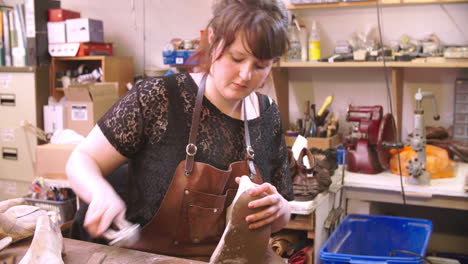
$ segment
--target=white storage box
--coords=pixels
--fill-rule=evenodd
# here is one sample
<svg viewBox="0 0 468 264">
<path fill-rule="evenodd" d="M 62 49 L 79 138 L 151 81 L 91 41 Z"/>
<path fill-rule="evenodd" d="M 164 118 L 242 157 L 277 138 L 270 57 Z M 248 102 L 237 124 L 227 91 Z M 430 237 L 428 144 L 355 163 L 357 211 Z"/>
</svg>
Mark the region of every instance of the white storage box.
<svg viewBox="0 0 468 264">
<path fill-rule="evenodd" d="M 104 39 L 103 22 L 100 20 L 91 19 L 87 18 L 79 18 L 75 19 L 70 19 L 66 20 L 66 24 L 67 42 L 92 42 L 103 43 Z"/>
<path fill-rule="evenodd" d="M 49 22 L 47 23 L 48 37 L 48 42 L 51 43 L 63 43 L 67 42 L 66 35 L 66 24 L 63 20 L 62 22 Z"/>
</svg>

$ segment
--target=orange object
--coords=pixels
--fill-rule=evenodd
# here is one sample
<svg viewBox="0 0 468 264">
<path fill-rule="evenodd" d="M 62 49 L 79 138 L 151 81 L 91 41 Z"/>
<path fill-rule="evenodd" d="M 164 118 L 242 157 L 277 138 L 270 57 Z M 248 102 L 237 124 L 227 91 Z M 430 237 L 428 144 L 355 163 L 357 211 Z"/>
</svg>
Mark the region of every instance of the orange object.
<svg viewBox="0 0 468 264">
<path fill-rule="evenodd" d="M 445 178 L 449 178 L 454 177 L 454 172 L 453 163 L 445 149 L 431 145 L 426 145 L 426 169 L 432 179 Z M 417 153 L 408 146 L 400 150 L 392 150 L 392 156 L 390 160 L 390 171 L 395 174 L 399 174 L 398 163 L 398 157 L 397 153 L 400 152 L 400 157 L 402 172 L 402 176 L 409 176 L 408 171 L 406 168 L 409 164 L 409 160 L 413 160 L 417 157 Z"/>
</svg>

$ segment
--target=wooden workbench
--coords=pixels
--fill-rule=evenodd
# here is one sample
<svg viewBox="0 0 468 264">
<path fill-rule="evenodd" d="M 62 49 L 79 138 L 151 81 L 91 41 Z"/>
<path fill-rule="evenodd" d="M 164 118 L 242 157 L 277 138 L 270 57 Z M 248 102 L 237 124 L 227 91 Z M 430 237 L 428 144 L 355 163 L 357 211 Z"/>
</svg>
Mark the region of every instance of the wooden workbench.
<svg viewBox="0 0 468 264">
<path fill-rule="evenodd" d="M 136 263 L 143 264 L 147 263 L 168 264 L 189 264 L 206 263 L 203 262 L 178 258 L 143 252 L 98 244 L 71 239 L 64 238 L 63 260 L 65 264 L 95 264 L 100 263 L 104 264 L 117 263 Z M 27 240 L 11 245 L 0 252 L 0 263 L 10 263 L 3 261 L 14 256 L 14 260 L 12 263 L 18 263 L 24 255 L 29 247 L 31 239 L 27 239 Z M 103 257 L 104 255 L 103 261 L 97 261 Z"/>
</svg>

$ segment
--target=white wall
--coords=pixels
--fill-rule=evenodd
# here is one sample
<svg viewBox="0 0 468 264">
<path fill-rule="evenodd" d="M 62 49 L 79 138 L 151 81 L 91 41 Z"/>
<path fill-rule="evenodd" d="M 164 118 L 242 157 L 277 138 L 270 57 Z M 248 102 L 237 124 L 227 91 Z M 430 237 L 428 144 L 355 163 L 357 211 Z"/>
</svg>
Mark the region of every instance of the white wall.
<svg viewBox="0 0 468 264">
<path fill-rule="evenodd" d="M 188 38 L 195 38 L 205 26 L 211 14 L 211 0 L 62 0 L 62 7 L 82 12 L 82 17 L 98 18 L 104 20 L 105 40 L 114 43 L 116 55 L 134 56 L 136 74 L 142 74 L 145 67 L 163 67 L 161 52 L 165 44 L 173 37 Z M 383 69 L 347 69 L 331 68 L 329 69 L 290 69 L 290 120 L 295 120 L 302 115 L 302 105 L 305 98 L 309 99 L 319 107 L 328 94 L 334 94 L 335 98 L 332 108 L 343 121 L 347 104 L 368 105 L 381 104 L 388 111 L 387 95 Z M 468 45 L 468 3 L 460 4 L 428 5 L 385 7 L 381 11 L 384 41 L 397 40 L 404 34 L 420 38 L 429 33 L 435 32 L 444 44 Z M 405 69 L 403 131 L 411 130 L 412 124 L 413 94 L 418 87 L 436 92 L 442 121 L 435 123 L 427 118 L 427 124 L 437 124 L 448 126 L 452 123 L 453 105 L 453 89 L 455 77 L 464 76 L 468 78 L 467 70 L 451 69 Z M 302 10 L 296 12 L 309 27 L 313 20 L 317 20 L 321 33 L 323 57 L 331 55 L 336 41 L 348 39 L 353 31 L 363 31 L 370 27 L 378 25 L 376 9 L 372 7 L 359 8 Z M 431 113 L 430 105 L 426 103 L 426 113 Z M 342 121 L 342 127 L 348 126 Z"/>
<path fill-rule="evenodd" d="M 191 39 L 199 36 L 199 31 L 205 28 L 211 13 L 211 0 L 94 0 L 61 0 L 62 8 L 79 11 L 83 17 L 99 19 L 104 20 L 105 41 L 114 43 L 114 55 L 129 56 L 134 56 L 135 70 L 136 74 L 142 74 L 144 68 L 163 66 L 161 52 L 165 44 L 169 42 L 171 38 L 178 37 L 185 39 Z"/>
</svg>

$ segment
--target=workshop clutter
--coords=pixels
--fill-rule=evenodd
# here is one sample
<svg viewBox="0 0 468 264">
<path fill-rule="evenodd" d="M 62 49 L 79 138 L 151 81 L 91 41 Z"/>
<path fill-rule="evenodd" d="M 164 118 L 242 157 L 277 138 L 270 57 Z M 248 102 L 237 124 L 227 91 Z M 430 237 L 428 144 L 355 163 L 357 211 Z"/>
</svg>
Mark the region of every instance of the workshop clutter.
<svg viewBox="0 0 468 264">
<path fill-rule="evenodd" d="M 306 234 L 299 230 L 282 229 L 282 230 L 273 234 L 269 240 L 269 247 L 278 255 L 284 259 L 288 259 L 288 263 L 295 264 L 310 264 L 314 262 L 314 253 L 313 240 L 307 238 Z"/>
<path fill-rule="evenodd" d="M 95 19 L 85 18 L 81 18 L 79 12 L 62 9 L 49 9 L 49 21 L 47 24 L 47 29 L 49 45 L 48 51 L 51 56 L 77 56 L 100 55 L 113 55 L 113 47 L 111 43 L 104 43 L 104 34 L 103 21 Z"/>
<path fill-rule="evenodd" d="M 191 65 L 195 65 L 198 63 L 195 61 L 190 61 L 189 58 L 194 54 L 200 43 L 200 38 L 192 39 L 187 39 L 183 40 L 179 38 L 173 38 L 170 42 L 165 45 L 162 53 L 163 57 L 163 63 L 166 65 L 182 65 L 187 64 Z"/>
<path fill-rule="evenodd" d="M 59 222 L 63 223 L 67 221 L 72 220 L 76 211 L 76 197 L 74 193 L 70 188 L 60 187 L 55 186 L 46 182 L 43 178 L 40 177 L 33 181 L 30 187 L 30 194 L 23 198 L 31 205 L 36 206 L 43 209 L 47 211 L 53 211 L 57 213 Z"/>
<path fill-rule="evenodd" d="M 428 220 L 420 219 L 387 216 L 369 215 L 360 215 L 350 214 L 340 223 L 338 227 L 327 240 L 320 251 L 320 258 L 324 264 L 341 263 L 408 263 L 420 264 L 425 263 L 423 259 L 432 231 L 432 222 Z"/>
<path fill-rule="evenodd" d="M 320 28 L 326 27 L 326 25 L 321 26 L 320 21 L 314 20 L 309 24 L 304 23 L 297 14 L 292 14 L 288 31 L 290 43 L 289 49 L 285 55 L 285 60 L 294 62 L 301 61 L 327 62 L 331 63 L 345 61 L 390 61 L 440 62 L 453 62 L 462 59 L 468 59 L 468 46 L 443 45 L 442 42 L 434 32 L 418 38 L 404 34 L 397 39 L 388 40 L 388 43 L 382 43 L 378 34 L 379 31 L 377 27 L 369 27 L 365 30 L 359 30 L 351 33 L 347 39 L 342 39 L 337 41 L 333 49 L 333 54 L 325 56 L 322 53 L 320 37 L 321 35 Z M 338 2 L 335 0 L 291 0 L 297 4 L 328 2 Z"/>
<path fill-rule="evenodd" d="M 301 151 L 297 160 L 295 159 L 291 150 L 288 151 L 289 159 L 289 169 L 292 179 L 294 200 L 299 201 L 309 201 L 314 199 L 318 194 L 327 190 L 332 182 L 331 177 L 336 169 L 338 168 L 337 159 L 337 154 L 335 150 L 331 149 L 324 151 L 317 149 L 311 149 L 303 148 Z M 305 158 L 307 162 L 303 162 Z"/>
<path fill-rule="evenodd" d="M 44 121 L 45 133 L 49 135 L 66 129 L 70 129 L 85 137 L 91 130 L 99 119 L 119 98 L 119 87 L 117 82 L 101 82 L 78 84 L 74 82 L 75 84 L 69 85 L 65 85 L 64 91 L 65 95 L 58 103 L 53 98 L 49 98 L 49 104 L 44 107 Z"/>
<path fill-rule="evenodd" d="M 304 104 L 304 118 L 299 118 L 295 124 L 291 126 L 291 130 L 286 131 L 286 145 L 290 147 L 292 146 L 299 135 L 306 137 L 307 139 L 308 148 L 313 148 L 326 149 L 337 146 L 340 142 L 340 138 L 338 134 L 339 124 L 339 119 L 328 109 L 335 98 L 331 95 L 326 97 L 322 106 L 317 113 L 315 104 L 310 104 L 310 100 L 306 100 Z"/>
</svg>

